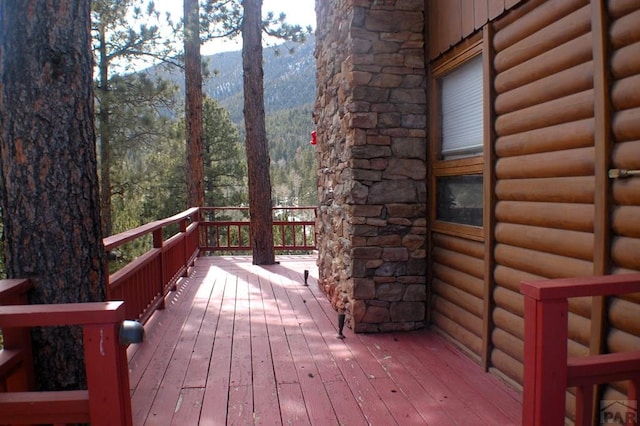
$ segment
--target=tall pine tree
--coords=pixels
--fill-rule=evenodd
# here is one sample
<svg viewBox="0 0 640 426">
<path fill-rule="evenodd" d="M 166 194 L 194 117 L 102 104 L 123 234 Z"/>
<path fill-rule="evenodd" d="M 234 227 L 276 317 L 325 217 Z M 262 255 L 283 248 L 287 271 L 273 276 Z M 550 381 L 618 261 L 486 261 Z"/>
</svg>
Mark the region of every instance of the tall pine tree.
<svg viewBox="0 0 640 426">
<path fill-rule="evenodd" d="M 119 106 L 112 93 L 112 77 L 114 66 L 119 66 L 124 71 L 129 71 L 136 61 L 152 60 L 169 61 L 174 52 L 170 39 L 162 35 L 158 25 L 149 25 L 149 22 L 156 22 L 161 19 L 152 2 L 147 3 L 147 8 L 144 10 L 136 6 L 136 0 L 92 0 L 93 13 L 92 17 L 93 39 L 98 75 L 97 81 L 98 135 L 99 146 L 101 197 L 104 236 L 112 235 L 112 215 L 111 200 L 113 188 L 111 180 L 112 156 L 112 136 L 118 123 L 111 122 L 111 113 Z"/>
<path fill-rule="evenodd" d="M 186 98 L 185 102 L 186 144 L 187 198 L 188 207 L 199 207 L 204 206 L 204 158 L 203 135 L 202 106 L 203 102 L 202 87 L 202 65 L 200 49 L 200 25 L 198 0 L 184 0 L 184 41 L 185 63 L 185 88 Z"/>
<path fill-rule="evenodd" d="M 253 258 L 253 264 L 275 264 L 275 251 L 273 245 L 273 227 L 271 185 L 269 169 L 270 164 L 265 121 L 263 77 L 262 20 L 262 0 L 243 0 L 244 12 L 242 26 L 243 46 L 242 50 L 243 64 L 244 112 L 246 135 L 246 150 L 248 169 L 249 193 L 249 206 L 251 225 L 251 238 Z"/>
<path fill-rule="evenodd" d="M 2 208 L 7 276 L 11 278 L 29 278 L 34 286 L 29 296 L 31 304 L 103 301 L 105 296 L 105 261 L 101 230 L 93 114 L 92 56 L 91 52 L 90 3 L 84 0 L 69 0 L 62 2 L 47 2 L 39 0 L 3 0 L 0 4 L 1 27 L 0 96 L 1 128 L 0 146 L 1 158 Z M 34 330 L 32 335 L 37 385 L 44 390 L 76 389 L 85 385 L 82 336 L 78 328 L 60 327 Z"/>
</svg>

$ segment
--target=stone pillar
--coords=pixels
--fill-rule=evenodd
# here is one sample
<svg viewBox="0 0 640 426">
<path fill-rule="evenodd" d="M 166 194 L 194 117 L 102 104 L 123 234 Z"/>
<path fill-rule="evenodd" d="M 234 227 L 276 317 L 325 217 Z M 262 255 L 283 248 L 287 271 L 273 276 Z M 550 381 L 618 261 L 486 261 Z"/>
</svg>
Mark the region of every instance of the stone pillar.
<svg viewBox="0 0 640 426">
<path fill-rule="evenodd" d="M 314 116 L 318 137 L 318 177 L 319 213 L 317 222 L 320 284 L 336 309 L 345 312 L 348 326 L 357 332 L 408 330 L 424 327 L 426 310 L 426 201 L 426 74 L 424 48 L 424 0 L 316 0 L 318 27 L 316 34 L 317 94 Z"/>
</svg>

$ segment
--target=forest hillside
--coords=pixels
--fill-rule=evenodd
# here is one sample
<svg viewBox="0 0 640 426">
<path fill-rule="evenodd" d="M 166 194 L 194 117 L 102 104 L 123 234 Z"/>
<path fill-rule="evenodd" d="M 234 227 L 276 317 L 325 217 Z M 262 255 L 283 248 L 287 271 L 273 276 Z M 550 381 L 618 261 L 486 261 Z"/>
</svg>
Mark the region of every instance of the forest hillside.
<svg viewBox="0 0 640 426">
<path fill-rule="evenodd" d="M 289 43 L 264 47 L 264 77 L 267 135 L 269 142 L 274 203 L 290 205 L 315 205 L 317 201 L 316 166 L 315 148 L 309 145 L 310 133 L 313 129 L 312 115 L 313 103 L 315 99 L 315 60 L 314 56 L 315 42 L 311 35 L 304 44 Z M 243 117 L 242 66 L 242 51 L 231 51 L 203 57 L 206 68 L 203 84 L 204 93 L 217 101 L 219 105 L 227 110 L 232 121 L 237 127 L 243 141 L 244 139 Z M 179 90 L 177 96 L 184 99 L 184 76 L 180 69 L 172 67 L 155 66 L 144 71 L 149 77 L 167 80 L 175 84 Z"/>
</svg>

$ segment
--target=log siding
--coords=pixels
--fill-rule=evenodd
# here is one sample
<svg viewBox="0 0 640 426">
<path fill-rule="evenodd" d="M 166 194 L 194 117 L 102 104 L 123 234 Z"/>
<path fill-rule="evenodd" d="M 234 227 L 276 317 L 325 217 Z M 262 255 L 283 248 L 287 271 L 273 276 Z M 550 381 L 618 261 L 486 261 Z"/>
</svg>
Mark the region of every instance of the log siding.
<svg viewBox="0 0 640 426">
<path fill-rule="evenodd" d="M 529 277 L 551 278 L 593 275 L 594 270 L 595 228 L 595 180 L 594 107 L 595 101 L 592 20 L 592 7 L 587 0 L 545 2 L 496 32 L 494 40 L 496 98 L 492 100 L 496 111 L 495 130 L 497 134 L 495 171 L 497 180 L 495 190 L 498 204 L 508 203 L 496 220 L 495 235 L 496 265 L 527 273 L 496 277 L 495 304 L 499 308 L 522 315 L 522 310 L 514 307 L 523 303 L 522 297 L 514 292 L 520 281 Z M 523 335 L 499 329 L 492 336 L 492 366 L 518 383 L 522 383 Z M 573 300 L 569 306 L 568 352 L 573 356 L 588 355 L 591 342 L 591 300 Z M 519 204 L 527 206 L 519 217 L 507 208 Z M 574 396 L 567 392 L 568 414 L 573 417 Z M 565 207 L 584 213 L 569 219 Z M 513 293 L 512 298 L 496 297 L 507 290 Z M 566 227 L 569 221 L 579 222 Z"/>
<path fill-rule="evenodd" d="M 428 2 L 431 69 L 482 35 L 483 55 L 491 57 L 490 66 L 483 71 L 490 82 L 484 97 L 490 104 L 485 113 L 485 150 L 483 175 L 489 182 L 484 208 L 488 210 L 481 239 L 433 232 L 431 246 L 431 323 L 475 356 L 482 364 L 518 384 L 522 384 L 523 342 L 523 301 L 518 284 L 525 280 L 640 272 L 640 178 L 611 179 L 609 169 L 639 170 L 640 164 L 640 2 L 627 0 L 527 0 L 492 17 L 482 14 L 485 24 L 472 26 L 467 5 L 447 5 L 440 1 Z M 619 297 L 570 299 L 569 306 L 568 353 L 572 356 L 635 350 L 640 346 L 640 295 L 634 294 Z M 623 400 L 626 387 L 618 383 L 602 387 L 602 399 Z M 574 417 L 574 397 L 572 391 L 567 392 L 567 415 Z M 454 29 L 443 30 L 445 25 L 454 23 Z"/>
</svg>

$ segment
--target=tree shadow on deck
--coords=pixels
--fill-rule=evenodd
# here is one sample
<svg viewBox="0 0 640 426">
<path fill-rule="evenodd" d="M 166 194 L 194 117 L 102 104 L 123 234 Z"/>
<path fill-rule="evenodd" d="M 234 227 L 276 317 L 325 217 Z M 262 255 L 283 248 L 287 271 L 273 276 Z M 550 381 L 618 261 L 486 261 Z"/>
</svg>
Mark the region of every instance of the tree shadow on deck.
<svg viewBox="0 0 640 426">
<path fill-rule="evenodd" d="M 258 419 L 277 424 L 477 424 L 520 424 L 519 394 L 488 374 L 440 336 L 428 330 L 379 334 L 355 334 L 348 331 L 345 340 L 337 339 L 337 314 L 317 285 L 317 270 L 313 256 L 301 259 L 281 258 L 280 264 L 265 266 L 252 265 L 250 257 L 226 257 L 198 258 L 193 275 L 182 280 L 166 309 L 150 319 L 148 339 L 136 353 L 130 353 L 130 362 L 133 412 L 136 425 L 178 422 L 182 424 L 254 424 Z M 304 285 L 304 269 L 310 270 L 308 286 Z"/>
</svg>

